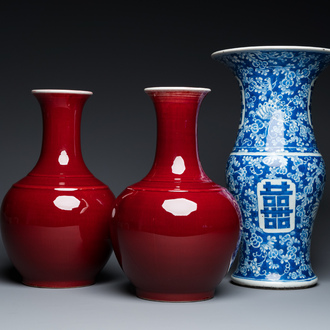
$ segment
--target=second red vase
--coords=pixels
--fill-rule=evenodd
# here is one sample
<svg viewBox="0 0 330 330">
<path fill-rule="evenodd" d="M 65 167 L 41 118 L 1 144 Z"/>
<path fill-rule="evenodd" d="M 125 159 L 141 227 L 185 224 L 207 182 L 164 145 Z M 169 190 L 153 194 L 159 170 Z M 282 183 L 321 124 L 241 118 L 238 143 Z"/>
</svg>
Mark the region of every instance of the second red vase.
<svg viewBox="0 0 330 330">
<path fill-rule="evenodd" d="M 203 171 L 199 160 L 197 146 L 197 116 L 201 102 L 209 90 L 202 88 L 146 88 L 146 92 L 153 100 L 156 110 L 158 127 L 156 156 L 152 169 L 143 180 L 129 187 L 118 196 L 112 213 L 111 232 L 113 246 L 118 260 L 124 272 L 136 288 L 136 295 L 142 298 L 161 301 L 196 301 L 213 298 L 216 287 L 226 274 L 237 249 L 240 233 L 240 212 L 235 200 L 227 190 L 211 181 Z"/>
</svg>

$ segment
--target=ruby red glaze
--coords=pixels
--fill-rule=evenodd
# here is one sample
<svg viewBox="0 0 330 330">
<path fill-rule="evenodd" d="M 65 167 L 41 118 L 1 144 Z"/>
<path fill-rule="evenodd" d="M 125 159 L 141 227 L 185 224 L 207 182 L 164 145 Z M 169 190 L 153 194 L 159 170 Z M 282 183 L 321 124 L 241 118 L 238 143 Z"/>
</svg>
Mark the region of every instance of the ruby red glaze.
<svg viewBox="0 0 330 330">
<path fill-rule="evenodd" d="M 24 284 L 39 287 L 50 287 L 57 288 L 83 286 L 93 284 L 96 276 L 106 263 L 112 251 L 108 227 L 109 220 L 114 200 L 114 196 L 107 186 L 94 177 L 89 171 L 83 161 L 80 145 L 80 124 L 82 109 L 91 92 L 58 90 L 34 90 L 33 93 L 39 101 L 42 110 L 44 133 L 41 154 L 38 162 L 31 172 L 24 178 L 13 185 L 3 200 L 1 212 L 1 228 L 4 244 L 8 254 L 14 265 L 20 273 Z"/>
<path fill-rule="evenodd" d="M 147 88 L 146 92 L 154 102 L 157 115 L 157 146 L 155 160 L 150 172 L 143 180 L 127 188 L 117 197 L 112 214 L 111 234 L 114 251 L 123 270 L 136 289 L 137 296 L 146 299 L 164 301 L 196 301 L 212 298 L 216 287 L 226 274 L 236 253 L 240 234 L 240 212 L 235 200 L 227 190 L 211 181 L 203 171 L 199 160 L 197 146 L 197 116 L 201 102 L 209 90 L 193 88 Z"/>
</svg>

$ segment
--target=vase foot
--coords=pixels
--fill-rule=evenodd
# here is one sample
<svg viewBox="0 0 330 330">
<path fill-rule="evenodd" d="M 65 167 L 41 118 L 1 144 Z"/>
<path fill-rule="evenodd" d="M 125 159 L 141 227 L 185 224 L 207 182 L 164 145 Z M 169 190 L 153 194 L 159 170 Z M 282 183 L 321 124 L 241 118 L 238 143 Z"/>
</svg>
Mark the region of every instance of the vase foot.
<svg viewBox="0 0 330 330">
<path fill-rule="evenodd" d="M 143 291 L 145 290 L 136 289 L 136 295 L 140 298 L 148 300 L 164 302 L 193 302 L 207 300 L 212 299 L 214 296 L 214 291 L 210 291 L 201 293 L 158 293 Z"/>
<path fill-rule="evenodd" d="M 52 288 L 56 289 L 67 288 L 72 288 L 88 286 L 95 284 L 95 280 L 88 280 L 68 281 L 38 281 L 22 279 L 22 283 L 25 285 L 33 287 L 44 288 Z"/>
<path fill-rule="evenodd" d="M 299 289 L 308 288 L 316 285 L 318 280 L 316 276 L 306 280 L 297 280 L 279 281 L 275 281 L 257 280 L 247 279 L 239 277 L 232 275 L 231 278 L 233 283 L 243 286 L 256 288 L 267 289 Z"/>
</svg>

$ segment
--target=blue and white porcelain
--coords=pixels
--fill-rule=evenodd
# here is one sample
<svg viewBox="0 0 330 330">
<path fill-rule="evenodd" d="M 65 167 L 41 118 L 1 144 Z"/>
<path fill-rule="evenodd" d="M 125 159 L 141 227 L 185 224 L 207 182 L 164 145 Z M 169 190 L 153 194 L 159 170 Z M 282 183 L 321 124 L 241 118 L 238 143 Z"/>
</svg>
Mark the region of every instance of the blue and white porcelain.
<svg viewBox="0 0 330 330">
<path fill-rule="evenodd" d="M 223 63 L 231 69 L 238 80 L 242 95 L 242 104 L 241 119 L 236 142 L 227 164 L 226 176 L 228 187 L 239 203 L 243 218 L 243 227 L 238 265 L 232 276 L 233 282 L 246 286 L 270 288 L 301 288 L 316 285 L 317 279 L 311 267 L 310 252 L 312 229 L 324 187 L 326 174 L 324 161 L 317 148 L 312 125 L 310 109 L 311 92 L 315 81 L 319 74 L 330 63 L 330 49 L 310 47 L 268 46 L 270 47 L 248 47 L 224 50 L 213 53 L 212 58 Z"/>
</svg>

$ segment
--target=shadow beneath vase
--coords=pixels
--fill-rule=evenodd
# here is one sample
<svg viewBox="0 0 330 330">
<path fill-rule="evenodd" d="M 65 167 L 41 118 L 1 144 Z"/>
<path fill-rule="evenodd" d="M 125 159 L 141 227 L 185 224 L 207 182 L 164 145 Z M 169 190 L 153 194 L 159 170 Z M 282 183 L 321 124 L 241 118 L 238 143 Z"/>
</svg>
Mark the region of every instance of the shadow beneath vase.
<svg viewBox="0 0 330 330">
<path fill-rule="evenodd" d="M 15 267 L 10 264 L 6 264 L 3 268 L 0 269 L 0 280 L 4 281 L 3 282 L 15 284 L 21 284 L 22 282 L 22 278 L 18 271 L 17 271 Z"/>
<path fill-rule="evenodd" d="M 18 272 L 14 266 L 8 263 L 8 264 L 0 268 L 0 281 L 9 284 L 22 284 L 22 277 L 19 272 Z M 95 285 L 101 285 L 117 281 L 122 278 L 122 275 L 115 271 L 111 271 L 111 269 L 107 268 L 105 268 L 98 274 L 96 278 Z"/>
<path fill-rule="evenodd" d="M 133 284 L 127 280 L 124 281 L 120 283 L 116 286 L 116 290 L 122 295 L 124 295 L 128 297 L 133 297 L 137 298 L 136 293 L 136 292 L 135 288 Z"/>
<path fill-rule="evenodd" d="M 106 268 L 105 268 L 97 275 L 95 284 L 101 284 L 112 283 L 117 281 L 121 279 L 123 276 L 115 270 L 115 271 L 108 267 Z"/>
</svg>

